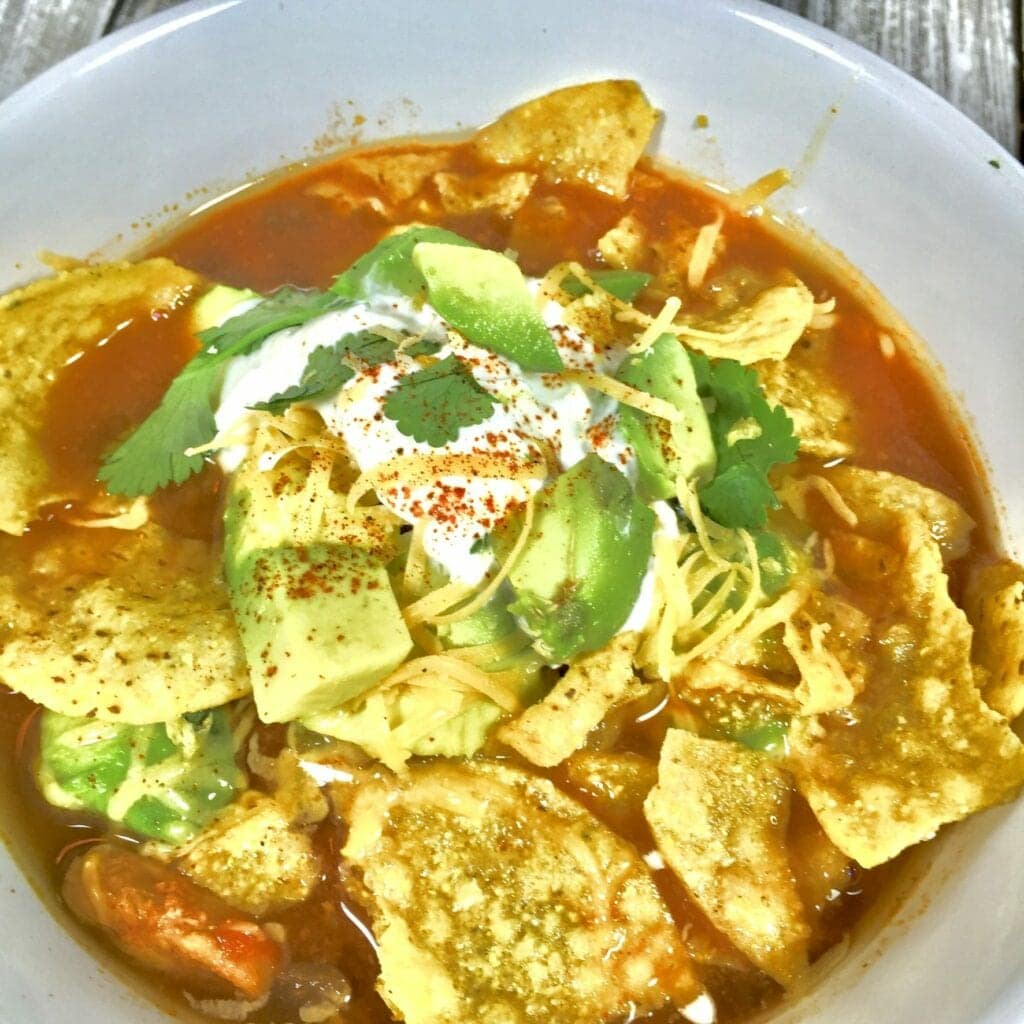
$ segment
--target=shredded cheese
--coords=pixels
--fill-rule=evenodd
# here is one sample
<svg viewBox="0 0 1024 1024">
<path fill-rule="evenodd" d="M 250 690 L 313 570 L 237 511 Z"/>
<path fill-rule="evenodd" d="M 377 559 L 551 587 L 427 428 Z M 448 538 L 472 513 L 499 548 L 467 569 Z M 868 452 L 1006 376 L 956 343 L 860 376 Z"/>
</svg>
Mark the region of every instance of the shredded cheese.
<svg viewBox="0 0 1024 1024">
<path fill-rule="evenodd" d="M 751 211 L 765 202 L 771 195 L 791 182 L 791 174 L 786 168 L 777 168 L 761 177 L 731 197 L 736 208 L 743 211 Z"/>
<path fill-rule="evenodd" d="M 389 482 L 398 483 L 411 488 L 430 485 L 440 478 L 455 477 L 497 479 L 509 479 L 520 481 L 543 480 L 547 474 L 547 465 L 541 457 L 525 460 L 483 450 L 468 453 L 418 454 L 394 458 L 362 473 L 349 490 L 348 505 L 350 511 L 355 509 L 363 498 L 372 491 L 378 491 Z"/>
<path fill-rule="evenodd" d="M 587 388 L 597 391 L 610 397 L 623 404 L 670 422 L 679 422 L 682 418 L 682 412 L 672 403 L 632 387 L 609 376 L 595 372 L 583 370 L 569 370 L 562 374 L 562 378 L 578 383 Z"/>
<path fill-rule="evenodd" d="M 720 209 L 714 221 L 700 228 L 691 251 L 687 272 L 687 283 L 690 289 L 697 289 L 703 284 L 708 271 L 713 260 L 715 246 L 719 238 L 724 222 L 724 213 Z"/>
<path fill-rule="evenodd" d="M 837 516 L 850 527 L 855 527 L 858 523 L 858 517 L 845 501 L 840 493 L 830 481 L 820 475 L 811 475 L 801 478 L 787 477 L 777 489 L 778 496 L 783 503 L 789 506 L 797 517 L 804 520 L 808 518 L 807 498 L 812 491 L 818 492 Z"/>
<path fill-rule="evenodd" d="M 651 347 L 664 333 L 678 333 L 673 320 L 683 304 L 677 296 L 671 296 L 666 301 L 660 313 L 652 320 L 648 318 L 649 322 L 644 330 L 629 348 L 630 353 L 640 353 Z"/>
<path fill-rule="evenodd" d="M 518 697 L 508 685 L 509 679 L 514 673 L 487 673 L 463 660 L 446 654 L 422 656 L 406 662 L 375 686 L 373 690 L 383 690 L 403 684 L 440 688 L 453 688 L 467 692 L 478 692 L 507 712 L 516 713 L 521 707 Z"/>
</svg>

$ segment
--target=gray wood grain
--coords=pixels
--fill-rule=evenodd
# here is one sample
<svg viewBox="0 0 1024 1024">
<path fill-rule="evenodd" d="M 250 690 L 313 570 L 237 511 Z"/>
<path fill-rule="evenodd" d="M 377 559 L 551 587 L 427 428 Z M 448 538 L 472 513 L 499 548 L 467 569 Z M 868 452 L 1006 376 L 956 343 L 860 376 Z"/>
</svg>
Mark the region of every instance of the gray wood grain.
<svg viewBox="0 0 1024 1024">
<path fill-rule="evenodd" d="M 1020 11 L 1015 0 L 771 0 L 779 6 L 827 26 L 862 45 L 912 74 L 977 122 L 1013 153 L 1020 152 L 1021 104 L 1020 58 L 1018 31 Z"/>
<path fill-rule="evenodd" d="M 182 2 L 182 0 L 121 0 L 111 21 L 110 30 L 123 27 Z"/>
<path fill-rule="evenodd" d="M 909 72 L 958 107 L 1014 153 L 1021 153 L 1021 63 L 1019 27 L 1024 19 L 1024 0 L 769 0 L 776 5 L 831 28 Z M 181 0 L 0 0 L 0 98 L 54 62 L 105 33 L 177 4 Z"/>
<path fill-rule="evenodd" d="M 86 45 L 102 35 L 117 5 L 117 0 L 0 0 L 0 99 L 59 60 Z"/>
</svg>

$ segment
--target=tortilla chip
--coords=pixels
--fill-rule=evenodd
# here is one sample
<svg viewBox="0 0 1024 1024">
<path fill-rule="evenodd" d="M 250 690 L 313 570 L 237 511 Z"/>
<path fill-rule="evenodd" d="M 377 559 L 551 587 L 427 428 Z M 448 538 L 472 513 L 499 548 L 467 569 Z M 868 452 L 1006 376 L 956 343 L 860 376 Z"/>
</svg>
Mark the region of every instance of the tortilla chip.
<svg viewBox="0 0 1024 1024">
<path fill-rule="evenodd" d="M 638 84 L 627 80 L 608 80 L 560 89 L 514 108 L 477 133 L 473 143 L 481 156 L 498 164 L 528 165 L 541 164 L 549 180 L 583 183 L 618 198 L 627 195 L 629 175 L 640 158 L 658 119 L 658 112 L 651 107 Z"/>
<path fill-rule="evenodd" d="M 798 703 L 796 691 L 793 687 L 769 678 L 757 668 L 742 662 L 745 655 L 756 661 L 762 658 L 760 650 L 752 643 L 750 651 L 737 651 L 734 646 L 725 652 L 729 658 L 711 658 L 699 659 L 689 663 L 680 677 L 674 681 L 674 685 L 685 697 L 687 689 L 695 693 L 716 691 L 768 700 L 795 709 Z"/>
<path fill-rule="evenodd" d="M 884 633 L 874 638 L 875 655 L 867 673 L 867 685 L 850 710 L 793 720 L 790 731 L 791 761 L 800 788 L 831 840 L 864 867 L 871 868 L 892 858 L 911 845 L 932 837 L 940 826 L 1013 797 L 1024 781 L 1024 747 L 1002 718 L 982 702 L 970 663 L 972 632 L 964 614 L 950 599 L 940 546 L 924 516 L 908 531 L 908 547 L 901 571 L 890 581 L 896 600 L 883 613 Z M 919 513 L 913 509 L 907 513 L 911 520 Z"/>
<path fill-rule="evenodd" d="M 18 535 L 35 516 L 41 505 L 70 496 L 55 492 L 50 485 L 48 465 L 36 439 L 44 423 L 47 395 L 55 377 L 71 358 L 96 345 L 127 319 L 176 306 L 201 279 L 165 259 L 151 259 L 136 264 L 122 263 L 79 267 L 39 281 L 0 297 L 0 421 L 5 425 L 0 440 L 0 530 Z"/>
<path fill-rule="evenodd" d="M 755 367 L 769 404 L 783 406 L 793 422 L 795 432 L 799 438 L 801 451 L 824 461 L 849 456 L 853 451 L 853 412 L 848 400 L 825 374 L 801 360 L 797 361 L 795 354 L 788 359 L 764 361 Z"/>
<path fill-rule="evenodd" d="M 784 643 L 800 673 L 801 681 L 794 692 L 804 715 L 824 713 L 849 707 L 866 685 L 867 667 L 863 647 L 869 638 L 870 622 L 867 616 L 854 606 L 836 597 L 817 592 L 784 626 Z"/>
<path fill-rule="evenodd" d="M 801 281 L 791 284 L 774 286 L 763 291 L 751 302 L 729 312 L 713 317 L 685 316 L 676 321 L 681 327 L 676 333 L 687 346 L 713 358 L 730 358 L 747 365 L 765 360 L 783 360 L 810 324 L 814 309 L 814 296 Z"/>
<path fill-rule="evenodd" d="M 542 767 L 551 767 L 560 763 L 581 747 L 590 733 L 612 709 L 640 696 L 647 691 L 647 685 L 634 676 L 632 658 L 637 646 L 637 634 L 627 633 L 617 637 L 602 649 L 582 656 L 573 664 L 545 698 L 527 709 L 518 718 L 498 729 L 498 738 L 532 763 Z"/>
<path fill-rule="evenodd" d="M 343 164 L 352 168 L 373 181 L 383 198 L 392 204 L 398 205 L 412 198 L 434 174 L 441 170 L 449 163 L 450 155 L 447 149 L 441 148 L 394 154 L 387 150 L 352 154 L 344 158 Z"/>
<path fill-rule="evenodd" d="M 293 826 L 284 807 L 276 799 L 252 791 L 222 812 L 203 832 L 186 853 L 173 861 L 174 866 L 198 884 L 215 893 L 235 908 L 256 916 L 280 911 L 307 898 L 320 881 L 321 867 L 307 832 Z"/>
<path fill-rule="evenodd" d="M 504 217 L 512 216 L 524 203 L 537 178 L 536 174 L 524 171 L 512 171 L 495 173 L 467 175 L 445 172 L 435 174 L 434 178 L 445 212 L 452 214 L 464 214 L 485 210 L 491 210 Z"/>
<path fill-rule="evenodd" d="M 1008 560 L 982 568 L 971 576 L 965 594 L 965 611 L 974 628 L 973 659 L 984 670 L 983 697 L 988 705 L 1011 722 L 1024 713 L 1024 568 Z"/>
<path fill-rule="evenodd" d="M 140 724 L 169 721 L 185 713 L 221 705 L 250 691 L 249 678 L 225 589 L 213 572 L 206 544 L 172 537 L 152 524 L 135 534 L 118 533 L 102 556 L 89 558 L 98 530 L 81 549 L 44 549 L 29 569 L 0 575 L 0 621 L 11 624 L 6 636 L 0 633 L 0 683 L 61 714 Z"/>
<path fill-rule="evenodd" d="M 974 522 L 958 503 L 946 495 L 900 475 L 850 466 L 840 466 L 828 471 L 827 477 L 857 517 L 856 532 L 876 541 L 901 549 L 905 546 L 902 534 L 922 523 L 940 547 L 945 563 L 966 555 Z"/>
<path fill-rule="evenodd" d="M 628 214 L 609 230 L 598 240 L 597 247 L 605 261 L 612 267 L 624 269 L 637 269 L 646 264 L 648 255 L 652 252 L 647 242 L 645 229 L 639 220 L 632 214 Z"/>
<path fill-rule="evenodd" d="M 646 817 L 665 860 L 709 918 L 757 966 L 785 986 L 791 984 L 806 967 L 809 929 L 787 856 L 786 839 L 790 802 L 790 782 L 787 774 L 767 757 L 747 750 L 736 743 L 700 738 L 682 729 L 669 730 L 661 754 L 658 783 L 645 802 Z"/>
<path fill-rule="evenodd" d="M 351 829 L 342 855 L 361 871 L 379 948 L 381 993 L 397 1017 L 411 1024 L 451 1024 L 454 1020 L 487 1024 L 525 1024 L 536 1021 L 582 1024 L 646 1013 L 674 999 L 682 1006 L 698 992 L 681 941 L 665 906 L 637 852 L 547 781 L 495 762 L 472 761 L 461 764 L 437 763 L 416 768 L 401 777 L 370 782 L 357 789 L 345 814 Z"/>
</svg>

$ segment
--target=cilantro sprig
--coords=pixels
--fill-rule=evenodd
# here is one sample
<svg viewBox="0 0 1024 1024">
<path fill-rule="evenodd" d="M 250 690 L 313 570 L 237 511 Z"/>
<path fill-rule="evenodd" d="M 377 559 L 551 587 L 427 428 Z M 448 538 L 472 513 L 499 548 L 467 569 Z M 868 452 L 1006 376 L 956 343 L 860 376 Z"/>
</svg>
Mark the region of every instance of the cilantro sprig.
<svg viewBox="0 0 1024 1024">
<path fill-rule="evenodd" d="M 171 483 L 180 484 L 203 467 L 203 455 L 185 455 L 187 450 L 207 444 L 217 435 L 213 407 L 227 362 L 253 351 L 270 335 L 351 303 L 348 299 L 334 294 L 284 287 L 247 311 L 197 335 L 202 347 L 173 381 L 157 409 L 105 460 L 98 476 L 109 493 L 131 497 L 147 495 Z"/>
<path fill-rule="evenodd" d="M 626 269 L 600 269 L 589 271 L 589 275 L 595 284 L 622 301 L 631 303 L 650 282 L 654 276 L 648 273 Z M 591 289 L 573 275 L 569 274 L 561 283 L 561 288 L 572 297 L 579 297 L 589 293 Z"/>
<path fill-rule="evenodd" d="M 404 377 L 386 396 L 383 413 L 395 423 L 400 433 L 439 448 L 457 439 L 462 428 L 483 422 L 490 416 L 497 399 L 481 387 L 461 361 L 454 356 L 449 356 L 433 365 Z"/>
<path fill-rule="evenodd" d="M 726 527 L 754 529 L 765 526 L 768 508 L 779 508 L 779 502 L 767 476 L 772 466 L 793 461 L 799 448 L 792 421 L 781 406 L 769 406 L 755 372 L 730 359 L 710 360 L 701 354 L 691 354 L 699 393 L 710 407 L 708 415 L 717 456 L 715 477 L 700 488 L 699 495 L 706 514 Z"/>
<path fill-rule="evenodd" d="M 395 359 L 396 347 L 395 341 L 379 336 L 368 329 L 343 336 L 332 345 L 318 347 L 310 353 L 298 383 L 274 395 L 266 401 L 252 404 L 251 409 L 271 412 L 278 416 L 296 402 L 309 401 L 335 393 L 355 375 L 355 370 L 342 359 L 347 356 L 353 356 L 372 367 Z"/>
</svg>

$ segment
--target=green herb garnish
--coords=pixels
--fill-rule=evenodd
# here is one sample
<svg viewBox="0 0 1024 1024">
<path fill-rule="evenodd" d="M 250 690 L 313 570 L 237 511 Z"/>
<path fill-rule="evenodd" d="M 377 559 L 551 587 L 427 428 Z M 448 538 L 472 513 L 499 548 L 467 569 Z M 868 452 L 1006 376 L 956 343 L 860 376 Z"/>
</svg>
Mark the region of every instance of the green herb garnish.
<svg viewBox="0 0 1024 1024">
<path fill-rule="evenodd" d="M 793 423 L 781 406 L 769 406 L 755 372 L 730 359 L 710 360 L 703 355 L 691 354 L 699 393 L 710 404 L 709 419 L 717 457 L 716 475 L 698 491 L 702 505 L 711 518 L 728 527 L 752 529 L 765 526 L 768 508 L 779 508 L 779 502 L 766 476 L 773 465 L 794 461 L 800 444 L 793 431 Z"/>
<path fill-rule="evenodd" d="M 349 305 L 348 300 L 333 294 L 285 287 L 245 312 L 197 335 L 202 347 L 175 378 L 157 409 L 105 460 L 98 475 L 109 493 L 131 497 L 149 494 L 171 483 L 180 484 L 203 467 L 204 458 L 200 454 L 186 455 L 187 450 L 208 444 L 217 434 L 212 406 L 227 362 L 254 350 L 269 336 L 285 328 L 297 326 L 328 311 Z"/>
<path fill-rule="evenodd" d="M 353 356 L 372 366 L 392 361 L 395 357 L 396 345 L 392 340 L 379 336 L 368 329 L 344 336 L 332 345 L 318 347 L 310 353 L 298 384 L 293 385 L 264 402 L 254 403 L 250 408 L 279 415 L 296 402 L 310 401 L 335 393 L 356 374 L 354 369 L 342 360 L 346 356 Z"/>
<path fill-rule="evenodd" d="M 596 284 L 620 300 L 626 302 L 632 302 L 636 297 L 652 280 L 653 275 L 643 272 L 625 269 L 590 270 L 589 275 Z M 574 276 L 570 275 L 561 282 L 561 288 L 571 296 L 578 297 L 590 293 L 591 289 L 585 285 Z"/>
<path fill-rule="evenodd" d="M 459 359 L 452 355 L 434 365 L 406 376 L 387 395 L 384 405 L 384 414 L 394 422 L 401 433 L 437 448 L 455 440 L 462 428 L 483 422 L 490 416 L 497 399 L 479 385 Z"/>
</svg>

